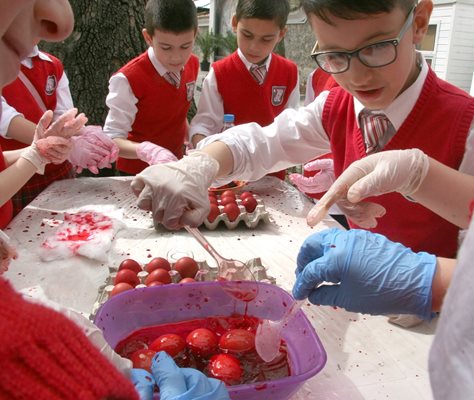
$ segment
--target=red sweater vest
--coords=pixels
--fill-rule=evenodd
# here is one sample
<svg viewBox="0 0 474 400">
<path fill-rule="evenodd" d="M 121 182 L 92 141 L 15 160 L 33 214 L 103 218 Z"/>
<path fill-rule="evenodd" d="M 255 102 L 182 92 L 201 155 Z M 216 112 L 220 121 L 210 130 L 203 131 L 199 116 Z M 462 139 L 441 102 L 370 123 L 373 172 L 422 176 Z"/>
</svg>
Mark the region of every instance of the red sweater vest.
<svg viewBox="0 0 474 400">
<path fill-rule="evenodd" d="M 236 52 L 213 64 L 219 93 L 223 96 L 224 114 L 234 114 L 236 125 L 251 122 L 255 122 L 263 126 L 271 124 L 276 116 L 284 110 L 289 98 L 297 83 L 298 73 L 297 65 L 291 61 L 273 53 L 271 61 L 263 84 L 259 85 L 252 76 Z M 284 170 L 269 175 L 278 177 L 283 180 L 286 174 Z"/>
<path fill-rule="evenodd" d="M 263 126 L 269 125 L 274 119 L 278 115 L 284 110 L 290 95 L 297 83 L 298 71 L 296 64 L 276 54 L 272 54 L 272 59 L 263 84 L 259 85 L 249 72 L 236 52 L 227 57 L 214 63 L 213 64 L 218 88 L 223 100 L 225 114 L 235 114 L 235 124 L 255 122 Z"/>
<path fill-rule="evenodd" d="M 312 76 L 311 84 L 316 98 L 322 91 L 333 89 L 331 88 L 338 86 L 337 82 L 334 79 L 331 74 L 326 73 L 326 72 L 319 68 L 317 68 Z"/>
<path fill-rule="evenodd" d="M 148 53 L 144 52 L 119 70 L 126 76 L 133 92 L 138 101 L 136 105 L 138 109 L 131 131 L 128 135 L 128 139 L 135 142 L 149 141 L 170 150 L 177 158 L 182 158 L 184 141 L 187 134 L 187 114 L 193 97 L 199 66 L 199 59 L 193 54 L 186 64 L 181 75 L 180 87 L 176 88 L 165 79 L 159 75 L 148 57 Z M 149 165 L 139 159 L 126 159 L 120 157 L 117 161 L 117 169 L 130 174 L 137 174 Z"/>
<path fill-rule="evenodd" d="M 0 206 L 0 229 L 4 229 L 9 223 L 11 220 L 13 216 L 13 210 L 12 201 L 10 200 L 9 199 L 6 203 Z M 6 167 L 1 146 L 0 147 L 0 172 L 4 170 L 5 170 Z"/>
<path fill-rule="evenodd" d="M 392 140 L 385 146 L 384 150 L 419 148 L 433 158 L 453 168 L 458 169 L 464 155 L 466 138 L 474 116 L 474 99 L 465 92 L 438 78 L 430 68 L 421 93 L 414 107 Z M 409 201 L 396 192 L 369 199 L 387 208 L 387 214 L 378 220 L 378 226 L 371 230 L 384 235 L 396 242 L 400 242 L 416 251 L 424 251 L 443 257 L 456 257 L 458 228 L 417 203 Z M 356 123 L 353 97 L 341 88 L 334 88 L 328 97 L 323 113 L 323 124 L 331 142 L 336 177 L 354 161 L 366 156 L 363 136 Z M 351 227 L 358 228 L 353 223 Z"/>
<path fill-rule="evenodd" d="M 36 89 L 48 110 L 54 110 L 57 104 L 56 89 L 57 85 L 63 74 L 63 66 L 60 60 L 52 55 L 46 54 L 51 58 L 52 62 L 36 57 L 32 57 L 33 68 L 28 68 L 22 65 L 21 70 Z M 2 94 L 9 105 L 24 115 L 27 120 L 37 124 L 44 113 L 25 85 L 24 85 L 18 77 L 15 81 L 8 85 L 2 90 Z M 56 178 L 67 175 L 72 168 L 69 162 L 65 162 L 59 165 L 48 164 L 45 169 L 45 175 Z M 4 150 L 12 150 L 24 148 L 26 144 L 13 140 L 0 137 L 0 143 Z M 36 179 L 40 179 L 44 182 L 44 177 L 38 177 L 38 175 L 34 175 L 27 184 L 36 183 Z"/>
<path fill-rule="evenodd" d="M 338 86 L 337 82 L 333 79 L 332 75 L 327 73 L 319 68 L 315 70 L 310 83 L 312 86 L 316 98 L 322 91 L 330 90 L 334 87 Z M 307 196 L 317 199 L 319 199 L 323 196 L 325 192 L 319 193 L 306 193 Z M 303 175 L 306 177 L 311 177 L 317 174 L 320 171 L 303 171 Z M 318 157 L 315 159 L 332 158 L 331 153 Z"/>
</svg>

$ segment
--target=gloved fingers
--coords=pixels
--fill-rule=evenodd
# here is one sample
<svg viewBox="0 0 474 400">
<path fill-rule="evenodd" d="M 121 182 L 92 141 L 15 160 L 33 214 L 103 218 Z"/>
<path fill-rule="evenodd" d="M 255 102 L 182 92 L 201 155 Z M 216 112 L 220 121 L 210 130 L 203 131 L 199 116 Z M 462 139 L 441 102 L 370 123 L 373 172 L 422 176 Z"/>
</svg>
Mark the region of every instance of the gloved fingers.
<svg viewBox="0 0 474 400">
<path fill-rule="evenodd" d="M 46 137 L 46 131 L 51 123 L 53 118 L 53 111 L 49 110 L 43 114 L 38 123 L 35 130 L 34 138 L 33 142 L 34 142 L 45 137 Z"/>
<path fill-rule="evenodd" d="M 341 302 L 339 298 L 341 294 L 342 290 L 340 285 L 328 285 L 324 284 L 311 291 L 308 295 L 308 299 L 311 303 L 316 305 L 335 306 L 341 307 Z"/>
<path fill-rule="evenodd" d="M 144 179 L 140 176 L 138 175 L 134 177 L 131 182 L 131 188 L 133 193 L 138 197 L 145 187 L 146 185 Z"/>
<path fill-rule="evenodd" d="M 323 282 L 339 283 L 340 277 L 339 269 L 335 264 L 329 265 L 330 259 L 323 256 L 307 264 L 300 272 L 293 287 L 293 295 L 296 300 L 301 300 L 306 298 Z"/>
<path fill-rule="evenodd" d="M 386 209 L 379 204 L 371 202 L 362 202 L 354 204 L 346 200 L 344 200 L 337 203 L 338 206 L 348 219 L 350 219 L 352 222 L 365 229 L 369 229 L 373 228 L 377 226 L 377 219 L 380 218 L 386 214 Z"/>
<path fill-rule="evenodd" d="M 295 272 L 297 276 L 304 269 L 306 265 L 324 255 L 324 237 L 323 232 L 315 232 L 307 238 L 302 245 L 299 251 L 297 258 L 297 268 Z"/>
<path fill-rule="evenodd" d="M 129 378 L 135 387 L 136 390 L 139 395 L 140 400 L 153 400 L 154 385 L 155 387 L 155 380 L 152 374 L 145 370 L 136 368 L 132 368 L 129 374 Z"/>
<path fill-rule="evenodd" d="M 347 188 L 339 183 L 339 178 L 328 190 L 321 198 L 317 203 L 310 211 L 307 216 L 307 221 L 308 225 L 312 227 L 316 225 L 326 217 L 332 205 L 333 205 L 341 200 L 346 198 Z"/>
<path fill-rule="evenodd" d="M 93 173 L 94 174 L 98 174 L 99 172 L 98 168 L 95 166 L 88 166 L 89 171 Z"/>
<path fill-rule="evenodd" d="M 79 135 L 80 129 L 86 124 L 88 120 L 86 116 L 82 113 L 78 115 L 78 116 L 71 120 L 66 122 L 64 125 L 62 132 L 62 136 L 67 137 L 71 137 L 77 135 Z"/>
<path fill-rule="evenodd" d="M 160 400 L 170 400 L 178 398 L 178 396 L 186 392 L 187 388 L 186 381 L 182 371 L 176 364 L 174 361 L 166 352 L 160 351 L 153 358 L 151 368 L 153 375 L 160 390 Z"/>
<path fill-rule="evenodd" d="M 334 168 L 334 164 L 332 159 L 318 159 L 309 162 L 304 165 L 304 170 L 309 172 L 310 171 L 325 170 Z"/>
<path fill-rule="evenodd" d="M 53 163 L 60 163 L 64 162 L 67 158 L 71 150 L 71 145 L 70 140 L 59 137 L 48 137 L 43 139 L 36 140 L 36 146 L 41 157 L 42 157 Z"/>
<path fill-rule="evenodd" d="M 77 112 L 78 112 L 77 108 L 72 108 L 64 113 L 55 121 L 50 125 L 45 133 L 45 137 L 54 136 L 59 136 L 68 138 L 74 135 L 72 133 L 69 129 L 65 129 L 65 124 L 69 123 L 77 118 L 79 118 L 78 122 L 81 123 L 85 117 L 83 114 L 76 117 Z M 80 128 L 73 133 L 77 134 Z M 84 122 L 80 127 L 81 127 L 86 123 Z"/>
<path fill-rule="evenodd" d="M 204 374 L 197 370 L 192 368 L 183 368 L 181 369 L 186 380 L 188 391 L 175 400 L 185 399 L 194 400 L 224 400 L 229 399 L 229 395 L 224 383 L 217 379 L 206 377 Z"/>
<path fill-rule="evenodd" d="M 315 175 L 311 177 L 306 177 L 302 175 L 298 174 L 290 174 L 289 178 L 292 183 L 296 185 L 299 190 L 305 193 L 320 193 L 328 190 L 333 182 L 333 179 L 325 172 L 320 172 Z"/>
<path fill-rule="evenodd" d="M 384 190 L 383 183 L 380 178 L 380 174 L 376 174 L 374 171 L 356 181 L 349 189 L 347 193 L 347 198 L 351 203 L 356 203 L 368 197 L 375 196 L 393 191 L 388 188 Z"/>
<path fill-rule="evenodd" d="M 145 185 L 141 191 L 139 192 L 137 200 L 137 206 L 141 209 L 145 210 L 146 211 L 152 211 L 153 209 L 153 205 L 152 200 L 153 196 L 153 192 L 150 186 L 149 185 Z M 158 213 L 158 209 L 155 213 Z"/>
<path fill-rule="evenodd" d="M 201 205 L 199 208 L 192 209 L 184 211 L 180 219 L 181 226 L 188 225 L 192 227 L 197 227 L 201 225 L 209 214 L 210 209 L 210 205 L 206 206 Z"/>
</svg>

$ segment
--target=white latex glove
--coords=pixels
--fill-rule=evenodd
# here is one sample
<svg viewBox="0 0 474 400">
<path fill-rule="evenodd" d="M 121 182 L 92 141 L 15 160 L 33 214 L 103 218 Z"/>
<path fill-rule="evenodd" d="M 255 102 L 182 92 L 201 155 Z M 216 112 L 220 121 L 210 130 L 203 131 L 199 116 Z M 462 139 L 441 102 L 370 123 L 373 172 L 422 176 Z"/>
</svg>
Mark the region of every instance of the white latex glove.
<svg viewBox="0 0 474 400">
<path fill-rule="evenodd" d="M 375 221 L 375 226 L 376 222 L 371 210 L 373 211 L 375 203 L 359 202 L 365 198 L 392 192 L 398 192 L 405 196 L 409 196 L 417 191 L 427 174 L 429 167 L 429 157 L 417 148 L 407 150 L 400 150 L 386 151 L 370 155 L 353 163 L 346 169 L 309 213 L 307 219 L 309 225 L 313 226 L 323 219 L 332 204 L 337 202 L 339 206 L 352 204 L 352 212 L 362 207 L 360 216 L 361 220 L 368 220 Z M 359 226 L 366 227 L 355 220 Z M 346 215 L 351 219 L 351 215 Z"/>
<path fill-rule="evenodd" d="M 139 159 L 151 165 L 166 163 L 179 160 L 172 152 L 165 148 L 150 142 L 146 141 L 138 144 L 136 152 Z"/>
<path fill-rule="evenodd" d="M 97 174 L 101 168 L 110 168 L 112 163 L 117 159 L 119 151 L 117 144 L 105 134 L 100 126 L 85 126 L 80 131 L 80 136 L 72 136 L 72 149 L 68 159 L 79 174 L 85 168 L 89 169 L 92 173 Z"/>
<path fill-rule="evenodd" d="M 145 169 L 132 180 L 131 186 L 133 191 L 138 198 L 138 206 L 143 209 L 152 211 L 155 224 L 161 223 L 168 229 L 178 229 L 185 225 L 198 226 L 203 222 L 209 213 L 210 207 L 208 196 L 208 189 L 215 178 L 219 169 L 219 165 L 217 161 L 203 152 L 196 151 L 178 161 L 165 164 L 151 166 Z"/>
<path fill-rule="evenodd" d="M 305 193 L 319 193 L 327 191 L 335 180 L 333 160 L 328 158 L 329 159 L 318 159 L 307 163 L 303 166 L 305 171 L 321 171 L 313 176 L 307 177 L 301 174 L 290 174 L 289 177 L 290 181 L 301 191 Z"/>
<path fill-rule="evenodd" d="M 83 113 L 77 115 L 78 110 L 74 107 L 63 114 L 55 121 L 51 124 L 53 117 L 53 112 L 49 110 L 45 112 L 36 127 L 35 134 L 34 133 L 33 143 L 40 139 L 52 136 L 58 136 L 68 138 L 79 134 L 80 131 L 84 126 L 87 121 L 87 119 Z"/>
<path fill-rule="evenodd" d="M 19 256 L 16 250 L 9 237 L 0 229 L 0 276 L 4 272 L 8 270 L 11 259 L 15 259 Z"/>
<path fill-rule="evenodd" d="M 50 163 L 59 164 L 66 161 L 71 150 L 72 144 L 70 139 L 57 136 L 52 136 L 37 140 L 33 144 L 25 148 L 19 156 L 27 160 L 35 166 L 37 173 L 44 174 L 44 169 L 46 165 Z"/>
</svg>

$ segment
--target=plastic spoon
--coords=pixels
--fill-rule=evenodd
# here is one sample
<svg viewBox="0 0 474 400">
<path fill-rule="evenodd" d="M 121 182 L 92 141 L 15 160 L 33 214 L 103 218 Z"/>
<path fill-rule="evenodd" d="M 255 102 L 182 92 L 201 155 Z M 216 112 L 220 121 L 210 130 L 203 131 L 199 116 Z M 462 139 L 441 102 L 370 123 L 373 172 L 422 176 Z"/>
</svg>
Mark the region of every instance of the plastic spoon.
<svg viewBox="0 0 474 400">
<path fill-rule="evenodd" d="M 299 310 L 304 302 L 304 300 L 294 301 L 290 307 L 286 311 L 280 320 L 276 321 L 272 321 L 267 319 L 261 320 L 257 328 L 255 340 L 255 345 L 257 353 L 265 362 L 271 362 L 279 353 L 281 338 L 281 331 L 286 326 Z"/>
<path fill-rule="evenodd" d="M 224 258 L 217 252 L 199 230 L 200 229 L 187 226 L 183 226 L 203 247 L 215 260 L 218 266 L 218 278 L 224 289 L 225 290 L 234 297 L 244 301 L 252 301 L 257 295 L 259 289 L 254 276 L 246 264 L 238 260 Z"/>
</svg>

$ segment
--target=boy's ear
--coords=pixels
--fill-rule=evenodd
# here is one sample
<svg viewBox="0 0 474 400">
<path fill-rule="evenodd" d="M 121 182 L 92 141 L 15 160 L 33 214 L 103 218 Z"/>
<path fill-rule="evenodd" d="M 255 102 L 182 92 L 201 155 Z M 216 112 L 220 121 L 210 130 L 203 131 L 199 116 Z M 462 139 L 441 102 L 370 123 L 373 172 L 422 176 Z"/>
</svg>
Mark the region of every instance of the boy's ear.
<svg viewBox="0 0 474 400">
<path fill-rule="evenodd" d="M 231 24 L 233 33 L 236 33 L 237 29 L 237 25 L 238 23 L 236 15 L 234 14 L 231 19 Z"/>
<path fill-rule="evenodd" d="M 150 46 L 154 45 L 153 44 L 153 41 L 151 36 L 150 36 L 148 32 L 144 27 L 142 30 L 142 34 L 146 43 Z"/>
<path fill-rule="evenodd" d="M 431 0 L 421 0 L 416 7 L 414 14 L 414 29 L 415 27 L 413 39 L 414 44 L 417 44 L 421 42 L 427 31 L 431 14 L 433 9 L 433 4 Z"/>
<path fill-rule="evenodd" d="M 285 36 L 288 30 L 288 28 L 286 27 L 282 29 L 280 29 L 280 30 L 278 42 L 280 42 Z"/>
</svg>

